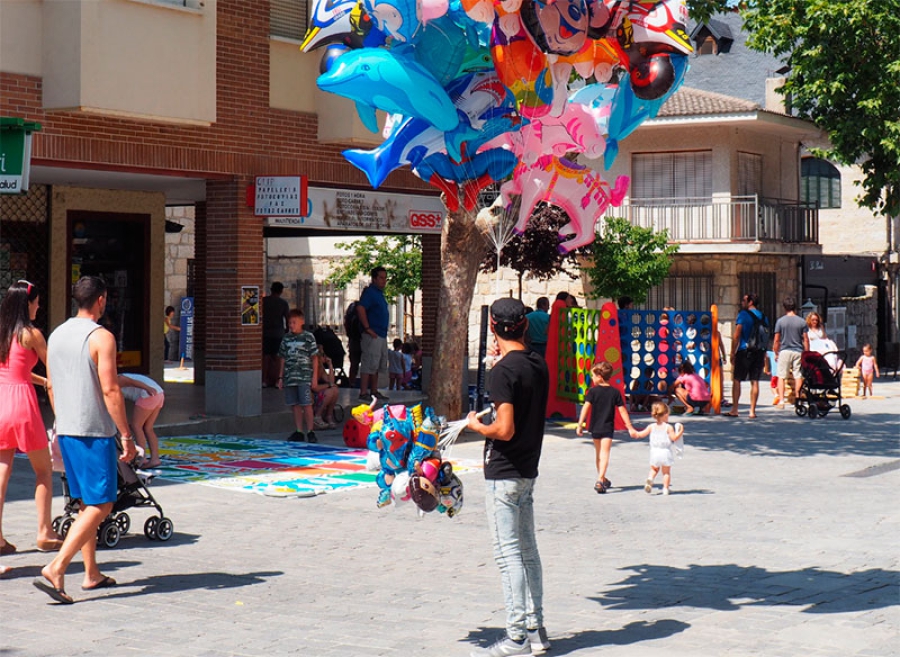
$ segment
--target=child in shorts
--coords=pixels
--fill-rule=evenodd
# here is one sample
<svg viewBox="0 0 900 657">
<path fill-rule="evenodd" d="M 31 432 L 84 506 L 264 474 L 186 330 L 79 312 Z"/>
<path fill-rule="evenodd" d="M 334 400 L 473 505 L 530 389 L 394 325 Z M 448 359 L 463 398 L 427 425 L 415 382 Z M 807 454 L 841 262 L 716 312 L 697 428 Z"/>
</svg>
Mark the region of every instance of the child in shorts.
<svg viewBox="0 0 900 657">
<path fill-rule="evenodd" d="M 165 402 L 165 395 L 162 387 L 150 377 L 138 374 L 129 373 L 118 375 L 118 380 L 124 399 L 134 402 L 134 406 L 131 422 L 136 442 L 144 451 L 144 466 L 149 467 L 157 467 L 161 465 L 159 449 L 159 442 L 154 427 L 155 423 Z"/>
<path fill-rule="evenodd" d="M 402 350 L 403 342 L 398 338 L 393 340 L 393 349 L 388 353 L 389 373 L 389 390 L 401 390 L 405 364 Z"/>
<path fill-rule="evenodd" d="M 611 486 L 610 480 L 606 478 L 614 430 L 615 413 L 618 412 L 630 434 L 634 429 L 621 392 L 608 383 L 614 371 L 612 366 L 606 361 L 594 364 L 591 370 L 592 387 L 588 390 L 576 430 L 577 435 L 581 436 L 590 416 L 590 429 L 595 449 L 595 463 L 597 471 L 597 479 L 593 489 L 599 494 L 604 494 Z"/>
<path fill-rule="evenodd" d="M 314 424 L 312 382 L 317 379 L 319 363 L 318 346 L 312 333 L 304 330 L 305 317 L 300 309 L 289 310 L 288 332 L 283 338 L 278 353 L 280 361 L 280 372 L 277 385 L 284 390 L 285 404 L 291 407 L 296 429 L 288 438 L 288 442 L 301 442 L 307 440 L 311 443 L 317 443 Z"/>
</svg>

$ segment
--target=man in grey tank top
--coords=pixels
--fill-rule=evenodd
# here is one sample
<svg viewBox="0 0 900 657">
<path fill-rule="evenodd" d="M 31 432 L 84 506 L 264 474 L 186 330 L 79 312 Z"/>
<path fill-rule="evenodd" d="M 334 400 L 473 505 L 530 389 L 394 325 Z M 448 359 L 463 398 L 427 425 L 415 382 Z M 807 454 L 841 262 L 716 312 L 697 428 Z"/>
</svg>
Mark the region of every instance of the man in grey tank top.
<svg viewBox="0 0 900 657">
<path fill-rule="evenodd" d="M 48 342 L 48 373 L 50 398 L 55 412 L 57 432 L 71 496 L 82 500 L 82 508 L 68 533 L 56 558 L 44 568 L 32 584 L 60 603 L 69 604 L 75 602 L 65 591 L 64 580 L 67 567 L 77 552 L 81 550 L 84 563 L 83 591 L 116 585 L 115 580 L 101 573 L 96 561 L 96 535 L 100 524 L 111 511 L 117 495 L 117 457 L 126 462 L 135 457 L 135 444 L 128 425 L 123 397 L 117 381 L 115 337 L 97 323 L 105 311 L 107 298 L 106 285 L 100 278 L 88 276 L 80 279 L 73 287 L 73 297 L 79 309 L 77 315 L 60 326 L 52 333 Z M 118 429 L 124 450 L 119 457 L 115 438 Z"/>
<path fill-rule="evenodd" d="M 796 315 L 796 302 L 794 298 L 788 297 L 783 300 L 784 315 L 776 321 L 774 332 L 773 350 L 777 359 L 777 374 L 778 378 L 777 391 L 779 401 L 778 408 L 784 408 L 785 392 L 785 380 L 789 372 L 793 374 L 795 395 L 799 395 L 803 380 L 800 367 L 802 351 L 809 351 L 808 327 L 804 319 Z"/>
</svg>

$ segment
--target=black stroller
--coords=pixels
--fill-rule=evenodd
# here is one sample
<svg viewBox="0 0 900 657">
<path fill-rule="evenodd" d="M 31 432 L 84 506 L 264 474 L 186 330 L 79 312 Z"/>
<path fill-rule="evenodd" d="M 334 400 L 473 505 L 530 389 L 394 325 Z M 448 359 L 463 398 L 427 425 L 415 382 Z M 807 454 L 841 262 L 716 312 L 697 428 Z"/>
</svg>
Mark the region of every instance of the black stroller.
<svg viewBox="0 0 900 657">
<path fill-rule="evenodd" d="M 131 517 L 124 510 L 136 507 L 154 507 L 158 514 L 147 519 L 144 525 L 144 535 L 151 540 L 168 541 L 174 533 L 174 526 L 171 520 L 165 517 L 163 510 L 146 486 L 155 476 L 138 470 L 129 463 L 118 461 L 117 494 L 112 510 L 107 518 L 98 527 L 97 545 L 113 548 L 118 544 L 121 537 L 129 531 L 131 524 Z M 71 498 L 65 473 L 61 477 L 65 502 L 64 515 L 56 517 L 52 523 L 53 529 L 63 538 L 67 535 L 81 507 L 81 500 Z"/>
<path fill-rule="evenodd" d="M 842 403 L 841 386 L 841 377 L 846 357 L 846 351 L 833 351 L 823 354 L 813 351 L 804 351 L 801 355 L 801 362 L 800 366 L 803 382 L 796 399 L 795 411 L 798 416 L 807 416 L 812 419 L 827 415 L 830 410 L 838 408 L 842 419 L 850 419 L 852 410 L 849 405 Z"/>
</svg>

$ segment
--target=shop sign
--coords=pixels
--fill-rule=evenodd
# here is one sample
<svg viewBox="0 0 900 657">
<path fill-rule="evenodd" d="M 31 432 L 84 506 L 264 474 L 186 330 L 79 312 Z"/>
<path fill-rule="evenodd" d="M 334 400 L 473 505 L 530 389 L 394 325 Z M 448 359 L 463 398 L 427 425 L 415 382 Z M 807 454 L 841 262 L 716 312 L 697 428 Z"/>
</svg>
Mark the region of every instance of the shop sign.
<svg viewBox="0 0 900 657">
<path fill-rule="evenodd" d="M 188 360 L 193 360 L 194 320 L 194 297 L 184 297 L 181 299 L 180 322 L 179 351 L 181 358 Z"/>
<path fill-rule="evenodd" d="M 439 197 L 389 193 L 367 190 L 352 190 L 309 187 L 305 213 L 295 216 L 270 216 L 267 220 L 267 226 L 306 228 L 351 232 L 366 231 L 388 233 L 440 233 L 447 212 Z"/>
<path fill-rule="evenodd" d="M 41 129 L 40 124 L 25 121 L 19 118 L 0 117 L 0 194 L 19 194 L 28 192 L 31 160 L 32 133 Z"/>
<path fill-rule="evenodd" d="M 306 196 L 307 180 L 305 176 L 283 177 L 261 176 L 256 178 L 255 188 L 254 211 L 256 216 L 270 217 L 287 216 L 297 216 L 303 213 L 303 209 L 306 205 Z"/>
</svg>

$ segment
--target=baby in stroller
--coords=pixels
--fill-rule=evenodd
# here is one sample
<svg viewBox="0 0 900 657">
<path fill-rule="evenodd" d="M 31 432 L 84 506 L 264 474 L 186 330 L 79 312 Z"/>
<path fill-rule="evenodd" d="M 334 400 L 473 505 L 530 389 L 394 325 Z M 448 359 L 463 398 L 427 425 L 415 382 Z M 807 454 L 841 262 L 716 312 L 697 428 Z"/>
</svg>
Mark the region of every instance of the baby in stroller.
<svg viewBox="0 0 900 657">
<path fill-rule="evenodd" d="M 803 382 L 796 400 L 795 411 L 798 416 L 807 416 L 812 419 L 827 415 L 833 408 L 838 408 L 842 418 L 849 419 L 851 415 L 850 406 L 842 402 L 841 385 L 841 377 L 847 352 L 835 350 L 823 354 L 816 351 L 804 351 L 801 355 L 801 370 Z"/>
</svg>

